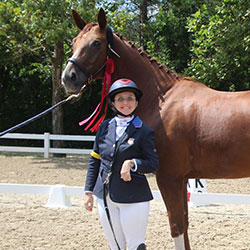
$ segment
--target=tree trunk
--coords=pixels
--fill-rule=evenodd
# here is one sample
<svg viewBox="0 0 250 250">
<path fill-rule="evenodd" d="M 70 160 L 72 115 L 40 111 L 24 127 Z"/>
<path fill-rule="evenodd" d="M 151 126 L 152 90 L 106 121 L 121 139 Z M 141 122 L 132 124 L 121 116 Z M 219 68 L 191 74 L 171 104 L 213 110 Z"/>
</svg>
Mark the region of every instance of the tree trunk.
<svg viewBox="0 0 250 250">
<path fill-rule="evenodd" d="M 145 51 L 147 48 L 147 47 L 144 43 L 145 39 L 146 41 L 145 32 L 145 26 L 147 25 L 148 19 L 148 12 L 147 10 L 148 6 L 148 2 L 147 0 L 143 0 L 140 4 L 140 42 L 141 46 Z"/>
<path fill-rule="evenodd" d="M 62 65 L 64 57 L 63 43 L 59 41 L 56 45 L 52 59 L 52 68 L 53 66 L 52 73 L 52 105 L 54 105 L 57 103 L 62 100 L 62 90 L 61 83 Z M 64 107 L 60 106 L 58 107 L 52 111 L 52 133 L 55 134 L 62 134 L 64 133 L 63 124 L 63 108 Z M 64 142 L 62 141 L 53 141 L 53 147 L 56 148 L 60 148 L 64 146 Z M 58 157 L 62 157 L 66 155 L 58 154 L 54 154 L 54 156 Z"/>
</svg>

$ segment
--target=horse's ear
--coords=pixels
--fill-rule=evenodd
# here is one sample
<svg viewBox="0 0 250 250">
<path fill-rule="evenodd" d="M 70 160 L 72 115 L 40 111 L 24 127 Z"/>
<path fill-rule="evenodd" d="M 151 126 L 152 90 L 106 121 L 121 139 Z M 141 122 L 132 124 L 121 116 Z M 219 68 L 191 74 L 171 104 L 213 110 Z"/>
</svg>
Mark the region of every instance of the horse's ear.
<svg viewBox="0 0 250 250">
<path fill-rule="evenodd" d="M 98 23 L 100 28 L 103 29 L 106 27 L 106 23 L 107 24 L 105 11 L 101 8 L 99 11 L 98 16 Z"/>
<path fill-rule="evenodd" d="M 86 24 L 78 13 L 74 10 L 72 10 L 72 15 L 75 23 L 77 27 L 81 30 L 83 29 Z"/>
</svg>

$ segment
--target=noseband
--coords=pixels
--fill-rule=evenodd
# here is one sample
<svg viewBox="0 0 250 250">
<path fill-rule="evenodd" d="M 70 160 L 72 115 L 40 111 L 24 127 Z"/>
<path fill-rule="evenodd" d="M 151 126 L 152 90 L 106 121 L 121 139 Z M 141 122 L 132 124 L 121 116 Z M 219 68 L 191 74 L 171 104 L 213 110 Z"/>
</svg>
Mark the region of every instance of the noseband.
<svg viewBox="0 0 250 250">
<path fill-rule="evenodd" d="M 105 69 L 107 60 L 104 63 L 97 71 L 92 74 L 89 74 L 83 66 L 80 61 L 72 57 L 67 60 L 67 63 L 70 62 L 77 66 L 85 75 L 87 77 L 87 81 L 86 79 L 85 83 L 81 89 L 80 92 L 88 85 L 92 82 L 97 75 Z M 112 53 L 118 57 L 119 58 L 120 56 L 112 49 L 114 37 L 113 36 L 113 32 L 110 26 L 108 24 L 107 27 L 106 33 L 107 39 L 107 44 L 108 54 L 108 58 L 110 58 Z"/>
<path fill-rule="evenodd" d="M 69 58 L 67 61 L 67 63 L 70 62 L 77 66 L 85 75 L 87 78 L 86 82 L 88 83 L 86 84 L 90 84 L 97 75 L 104 69 L 106 65 L 106 60 L 105 62 L 97 71 L 90 75 L 85 69 L 82 65 L 77 59 L 73 58 Z"/>
</svg>

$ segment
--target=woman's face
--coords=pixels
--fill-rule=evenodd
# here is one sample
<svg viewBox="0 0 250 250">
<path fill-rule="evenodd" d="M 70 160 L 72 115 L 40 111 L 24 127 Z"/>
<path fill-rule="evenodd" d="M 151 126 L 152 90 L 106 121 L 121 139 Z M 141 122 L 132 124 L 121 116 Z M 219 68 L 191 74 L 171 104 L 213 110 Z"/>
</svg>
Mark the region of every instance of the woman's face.
<svg viewBox="0 0 250 250">
<path fill-rule="evenodd" d="M 130 114 L 134 111 L 138 104 L 138 102 L 134 93 L 133 92 L 125 91 L 127 92 L 122 92 L 115 95 L 113 104 L 118 111 L 125 115 L 129 115 Z M 117 115 L 119 116 L 117 117 L 123 117 L 121 116 Z"/>
</svg>

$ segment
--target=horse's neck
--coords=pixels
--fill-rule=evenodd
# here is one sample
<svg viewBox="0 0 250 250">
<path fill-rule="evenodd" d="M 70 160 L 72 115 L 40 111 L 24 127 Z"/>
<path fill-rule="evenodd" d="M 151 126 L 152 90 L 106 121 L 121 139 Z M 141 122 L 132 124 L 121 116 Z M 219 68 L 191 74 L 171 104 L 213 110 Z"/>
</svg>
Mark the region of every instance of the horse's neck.
<svg viewBox="0 0 250 250">
<path fill-rule="evenodd" d="M 174 84 L 177 81 L 178 77 L 164 66 L 159 64 L 157 61 L 131 43 L 115 35 L 114 45 L 113 47 L 116 52 L 120 55 L 120 58 L 114 57 L 115 65 L 115 71 L 112 78 L 112 82 L 120 78 L 127 78 L 133 80 L 143 92 L 143 96 L 142 101 L 139 108 L 139 112 L 141 110 L 141 106 L 146 107 L 147 112 L 143 111 L 143 115 L 149 112 L 156 112 L 151 108 L 159 108 L 159 103 L 164 95 Z"/>
<path fill-rule="evenodd" d="M 170 88 L 171 88 L 178 78 L 175 74 L 159 63 L 145 52 L 138 48 L 133 44 L 115 35 L 114 49 L 120 56 L 120 58 L 115 57 L 115 70 L 112 81 L 121 78 L 129 78 L 134 81 L 143 90 L 145 89 L 147 93 L 149 92 L 151 96 L 154 92 L 158 97 L 163 94 Z M 151 92 L 148 91 L 151 90 Z"/>
</svg>

